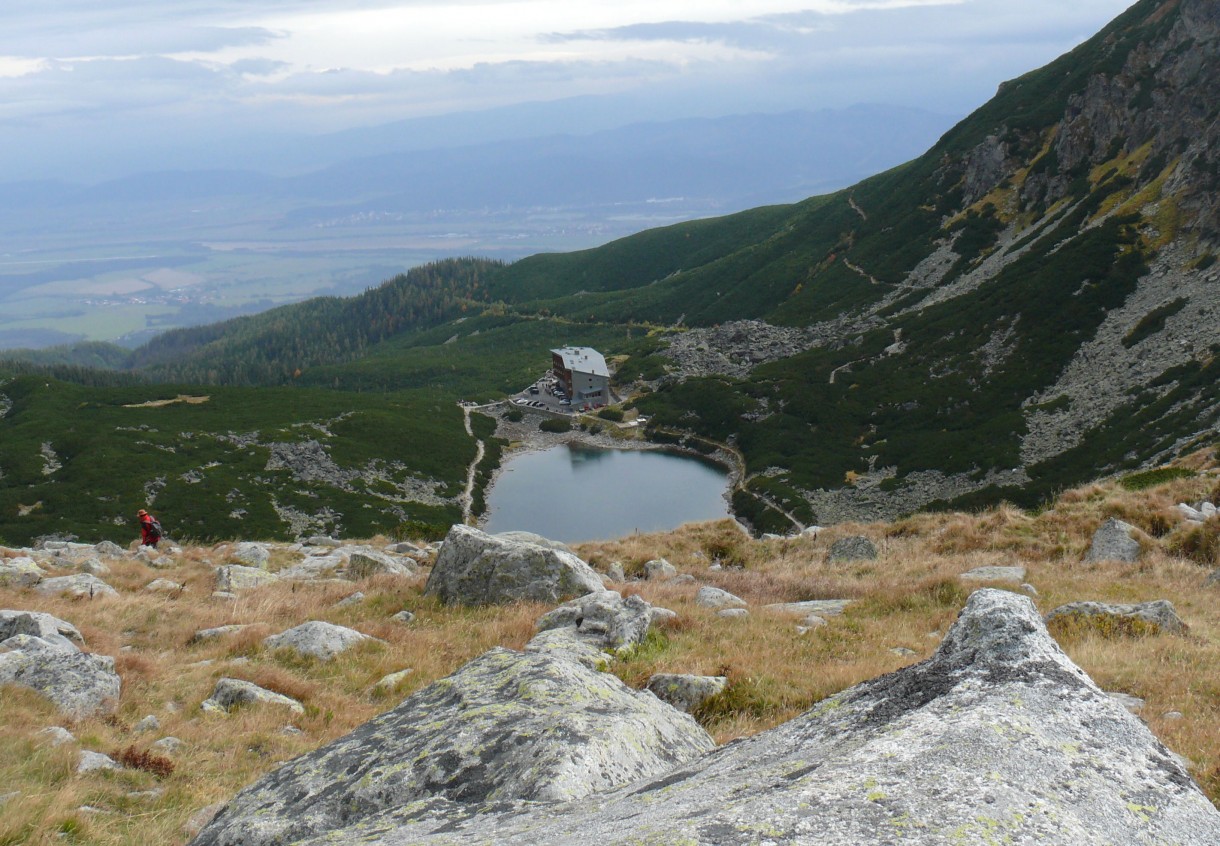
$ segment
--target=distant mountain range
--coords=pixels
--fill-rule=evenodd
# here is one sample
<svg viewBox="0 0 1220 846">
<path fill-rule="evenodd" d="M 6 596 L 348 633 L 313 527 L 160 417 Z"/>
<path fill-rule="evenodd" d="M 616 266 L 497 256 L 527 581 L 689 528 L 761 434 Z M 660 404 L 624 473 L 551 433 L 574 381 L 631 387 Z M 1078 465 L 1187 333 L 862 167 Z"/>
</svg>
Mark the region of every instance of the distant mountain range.
<svg viewBox="0 0 1220 846">
<path fill-rule="evenodd" d="M 747 476 L 733 500 L 738 516 L 765 530 L 1007 500 L 1031 506 L 1065 485 L 1216 443 L 1220 414 L 1220 209 L 1216 202 L 1220 178 L 1220 0 L 1141 0 L 1092 39 L 1046 67 L 1014 80 L 917 159 L 830 195 L 647 231 L 590 251 L 536 256 L 510 264 L 459 262 L 439 264 L 426 284 L 406 275 L 345 304 L 307 303 L 202 329 L 169 333 L 121 363 L 160 380 L 289 385 L 380 393 L 427 390 L 449 398 L 499 396 L 544 363 L 548 343 L 586 342 L 618 358 L 618 382 L 651 418 L 654 439 L 695 446 L 695 436 L 739 450 Z M 38 478 L 0 478 L 0 500 L 37 497 Z M 416 305 L 411 319 L 378 317 L 386 302 Z M 703 162 L 716 162 L 715 133 L 707 133 Z M 72 349 L 43 357 L 80 365 Z M 16 408 L 0 428 L 20 425 Z"/>
<path fill-rule="evenodd" d="M 312 157 L 298 150 L 288 154 L 330 162 L 294 176 L 276 176 L 260 170 L 208 169 L 142 173 L 87 186 L 50 181 L 8 183 L 0 194 L 0 209 L 54 208 L 75 205 L 189 202 L 244 195 L 308 203 L 295 218 L 314 220 L 366 210 L 422 212 L 458 208 L 605 205 L 680 197 L 705 200 L 709 207 L 734 210 L 761 203 L 786 202 L 850 183 L 916 155 L 941 134 L 950 122 L 945 116 L 910 108 L 860 105 L 849 109 L 747 115 L 636 124 L 595 132 L 546 135 L 474 144 L 444 144 L 420 150 L 405 137 L 396 148 L 386 137 L 412 132 L 412 123 L 344 133 L 342 148 L 325 139 L 297 144 L 319 149 Z"/>
</svg>

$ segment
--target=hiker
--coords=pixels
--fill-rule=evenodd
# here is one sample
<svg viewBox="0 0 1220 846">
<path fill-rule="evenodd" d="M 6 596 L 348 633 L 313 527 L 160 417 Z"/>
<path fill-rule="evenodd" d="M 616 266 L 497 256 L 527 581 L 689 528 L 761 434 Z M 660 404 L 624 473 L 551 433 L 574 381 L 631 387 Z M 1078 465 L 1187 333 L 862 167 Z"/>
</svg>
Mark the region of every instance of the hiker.
<svg viewBox="0 0 1220 846">
<path fill-rule="evenodd" d="M 139 509 L 138 514 L 142 536 L 141 543 L 142 546 L 151 546 L 156 548 L 158 543 L 162 536 L 162 530 L 161 525 L 158 520 L 144 509 Z"/>
</svg>

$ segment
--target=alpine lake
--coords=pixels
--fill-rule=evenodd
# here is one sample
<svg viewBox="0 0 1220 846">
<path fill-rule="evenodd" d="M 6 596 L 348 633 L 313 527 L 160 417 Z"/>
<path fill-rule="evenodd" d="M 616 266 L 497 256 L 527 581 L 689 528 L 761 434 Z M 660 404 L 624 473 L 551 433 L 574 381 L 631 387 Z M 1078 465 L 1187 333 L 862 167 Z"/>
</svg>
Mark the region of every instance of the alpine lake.
<svg viewBox="0 0 1220 846">
<path fill-rule="evenodd" d="M 488 511 L 483 527 L 486 532 L 529 531 L 565 543 L 612 539 L 639 533 L 671 530 L 685 523 L 721 519 L 730 516 L 725 495 L 729 482 L 728 472 L 720 465 L 687 455 L 655 450 L 604 449 L 570 444 L 509 456 L 487 495 Z"/>
</svg>

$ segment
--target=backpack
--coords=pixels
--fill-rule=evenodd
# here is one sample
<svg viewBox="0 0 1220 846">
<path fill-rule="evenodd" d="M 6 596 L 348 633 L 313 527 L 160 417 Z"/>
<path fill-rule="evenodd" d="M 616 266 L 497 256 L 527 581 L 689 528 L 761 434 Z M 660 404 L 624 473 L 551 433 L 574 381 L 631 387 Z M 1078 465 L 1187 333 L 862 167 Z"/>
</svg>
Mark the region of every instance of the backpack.
<svg viewBox="0 0 1220 846">
<path fill-rule="evenodd" d="M 148 523 L 148 526 L 151 536 L 159 538 L 163 536 L 163 528 L 159 521 L 153 516 Z"/>
</svg>

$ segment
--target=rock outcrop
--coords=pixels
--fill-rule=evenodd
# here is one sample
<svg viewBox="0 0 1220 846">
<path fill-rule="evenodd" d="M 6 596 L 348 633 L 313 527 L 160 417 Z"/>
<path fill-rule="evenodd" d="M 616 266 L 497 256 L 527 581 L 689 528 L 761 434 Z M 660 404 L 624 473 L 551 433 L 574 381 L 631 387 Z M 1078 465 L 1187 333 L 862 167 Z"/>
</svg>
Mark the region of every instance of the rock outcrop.
<svg viewBox="0 0 1220 846">
<path fill-rule="evenodd" d="M 574 800 L 640 779 L 649 779 L 712 749 L 712 741 L 694 721 L 647 693 L 632 692 L 615 677 L 560 657 L 495 648 L 452 675 L 421 690 L 395 708 L 327 746 L 292 761 L 243 791 L 191 842 L 199 846 L 271 846 L 329 833 L 346 843 L 376 814 L 442 807 L 463 818 L 519 800 L 553 803 Z M 457 832 L 451 842 L 465 842 Z"/>
<path fill-rule="evenodd" d="M 1053 642 L 1029 599 L 1003 590 L 976 591 L 931 659 L 843 691 L 785 725 L 578 803 L 554 792 L 567 783 L 543 762 L 534 762 L 543 779 L 498 778 L 509 735 L 478 734 L 480 755 L 443 715 L 451 708 L 471 715 L 490 690 L 513 686 L 510 702 L 488 710 L 514 725 L 511 737 L 541 736 L 516 720 L 552 703 L 566 720 L 590 705 L 602 729 L 607 709 L 594 683 L 608 676 L 591 672 L 572 687 L 533 684 L 522 697 L 517 679 L 498 670 L 530 659 L 495 649 L 444 683 L 343 739 L 272 774 L 239 796 L 195 841 L 196 845 L 289 842 L 312 845 L 358 842 L 367 846 L 490 844 L 687 843 L 724 845 L 762 843 L 844 846 L 888 842 L 908 846 L 1000 842 L 1054 846 L 1111 844 L 1213 846 L 1220 835 L 1220 815 L 1194 783 L 1180 760 L 1156 740 L 1139 720 L 1097 687 Z M 582 754 L 592 742 L 583 732 L 551 730 L 563 738 L 564 757 Z M 479 685 L 459 699 L 457 679 L 470 671 Z M 416 739 L 428 718 L 446 738 L 435 746 L 436 734 Z M 413 786 L 397 795 L 383 785 L 388 776 Z M 417 789 L 428 767 L 437 769 L 431 792 Z M 602 790 L 589 782 L 593 766 L 576 782 L 585 789 Z M 567 674 L 573 662 L 554 661 L 545 666 Z M 517 798 L 548 804 L 507 805 Z"/>
<path fill-rule="evenodd" d="M 828 555 L 828 561 L 832 563 L 868 560 L 875 560 L 878 555 L 875 545 L 869 538 L 862 536 L 851 536 L 838 539 L 831 545 Z"/>
<path fill-rule="evenodd" d="M 648 682 L 647 688 L 664 701 L 681 711 L 688 713 L 712 697 L 724 691 L 729 680 L 724 676 L 703 676 L 687 674 L 666 674 L 654 674 Z"/>
<path fill-rule="evenodd" d="M 633 595 L 624 599 L 617 591 L 600 591 L 572 600 L 545 614 L 536 622 L 539 635 L 527 646 L 527 650 L 541 651 L 556 648 L 567 638 L 601 651 L 617 652 L 643 642 L 652 623 L 652 606 L 639 596 Z M 549 632 L 564 637 L 540 637 Z"/>
<path fill-rule="evenodd" d="M 324 661 L 332 660 L 343 652 L 364 643 L 376 642 L 376 639 L 349 628 L 321 621 L 310 621 L 264 639 L 263 644 L 270 649 L 289 649 L 301 655 Z"/>
<path fill-rule="evenodd" d="M 279 581 L 279 576 L 261 569 L 238 565 L 220 566 L 216 572 L 216 591 L 229 592 L 248 589 Z"/>
<path fill-rule="evenodd" d="M 217 681 L 210 697 L 201 703 L 201 708 L 205 711 L 227 711 L 237 706 L 246 705 L 269 705 L 286 707 L 295 713 L 304 713 L 304 708 L 298 701 L 282 694 L 268 690 L 249 681 L 231 678 L 222 678 Z"/>
<path fill-rule="evenodd" d="M 0 684 L 13 684 L 34 690 L 48 698 L 65 714 L 76 719 L 113 711 L 117 705 L 122 681 L 115 671 L 114 658 L 82 652 L 78 645 L 84 642 L 73 625 L 49 615 L 31 612 L 0 611 Z"/>
<path fill-rule="evenodd" d="M 1095 532 L 1089 549 L 1083 559 L 1087 562 L 1093 562 L 1109 560 L 1132 563 L 1138 560 L 1141 551 L 1139 542 L 1132 537 L 1135 527 L 1111 517 L 1101 525 Z"/>
<path fill-rule="evenodd" d="M 1132 604 L 1110 604 L 1084 601 L 1071 603 L 1058 607 L 1046 615 L 1046 624 L 1099 630 L 1107 634 L 1122 634 L 1135 636 L 1165 633 L 1174 634 L 1186 633 L 1188 627 L 1177 614 L 1172 603 L 1166 599 Z"/>
<path fill-rule="evenodd" d="M 0 558 L 0 586 L 28 587 L 36 585 L 48 575 L 31 557 L 18 557 L 12 559 Z"/>
<path fill-rule="evenodd" d="M 90 573 L 81 573 L 73 575 L 49 578 L 45 578 L 34 586 L 34 590 L 46 595 L 54 595 L 67 594 L 75 597 L 89 599 L 118 597 L 118 593 L 113 587 Z"/>
<path fill-rule="evenodd" d="M 395 557 L 373 550 L 360 550 L 350 554 L 346 575 L 347 579 L 355 581 L 378 575 L 387 575 L 410 576 L 416 572 L 414 562 L 409 559 Z"/>
<path fill-rule="evenodd" d="M 447 604 L 479 605 L 496 604 L 525 600 L 554 602 L 603 590 L 602 580 L 589 565 L 573 554 L 529 541 L 521 541 L 488 534 L 468 526 L 454 524 L 446 538 L 425 587 L 425 594 L 434 595 Z"/>
<path fill-rule="evenodd" d="M 743 608 L 749 605 L 745 600 L 725 590 L 711 586 L 702 586 L 696 594 L 695 602 L 698 606 L 715 609 L 736 607 Z"/>
</svg>

